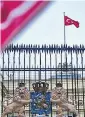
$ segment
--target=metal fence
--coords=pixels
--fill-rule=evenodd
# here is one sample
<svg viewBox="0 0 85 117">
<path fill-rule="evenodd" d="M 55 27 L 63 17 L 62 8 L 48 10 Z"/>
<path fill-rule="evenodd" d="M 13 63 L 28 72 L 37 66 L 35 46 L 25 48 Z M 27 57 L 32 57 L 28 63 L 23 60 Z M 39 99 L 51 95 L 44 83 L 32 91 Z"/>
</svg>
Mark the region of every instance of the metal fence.
<svg viewBox="0 0 85 117">
<path fill-rule="evenodd" d="M 4 86 L 5 86 L 9 94 L 10 91 L 13 95 L 14 93 L 14 89 L 16 88 L 17 84 L 17 82 L 19 82 L 22 80 L 26 83 L 29 89 L 29 90 L 33 90 L 31 85 L 33 82 L 40 81 L 48 82 L 50 86 L 49 85 L 49 90 L 53 90 L 52 89 L 55 85 L 57 82 L 61 82 L 66 90 L 67 92 L 67 97 L 68 97 L 72 94 L 74 94 L 74 99 L 78 102 L 77 104 L 77 108 L 81 116 L 81 117 L 85 117 L 85 61 L 84 63 L 85 57 L 85 49 L 84 45 L 74 45 L 71 47 L 67 45 L 60 45 L 62 46 L 56 45 L 32 45 L 12 45 L 14 44 L 10 45 L 2 52 L 2 67 L 1 69 L 3 77 L 2 80 L 2 102 L 3 104 L 4 94 Z M 27 113 L 29 110 L 29 117 L 30 117 L 30 108 L 28 108 Z M 55 113 L 55 109 L 53 109 L 53 111 L 51 114 Z M 2 106 L 2 110 L 3 112 L 3 108 Z"/>
</svg>

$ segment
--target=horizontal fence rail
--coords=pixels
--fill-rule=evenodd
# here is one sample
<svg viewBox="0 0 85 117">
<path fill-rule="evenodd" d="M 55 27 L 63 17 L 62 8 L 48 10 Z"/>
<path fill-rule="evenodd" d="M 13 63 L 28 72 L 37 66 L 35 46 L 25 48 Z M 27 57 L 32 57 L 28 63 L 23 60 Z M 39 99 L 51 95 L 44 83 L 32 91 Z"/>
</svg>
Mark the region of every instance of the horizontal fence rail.
<svg viewBox="0 0 85 117">
<path fill-rule="evenodd" d="M 76 45 L 71 46 L 73 47 L 66 45 L 60 45 L 62 46 L 57 45 L 53 44 L 55 45 L 41 45 L 43 46 L 37 45 L 28 44 L 30 45 L 25 45 L 21 44 L 23 45 L 17 45 L 19 44 L 15 45 L 11 44 L 12 45 L 8 46 L 7 47 L 5 50 L 5 52 L 11 51 L 9 52 L 14 51 L 20 51 L 24 52 L 22 51 L 31 52 L 48 52 L 46 53 L 51 52 L 59 52 L 60 53 L 62 51 L 72 52 L 70 51 L 75 52 L 80 52 L 80 53 L 85 51 L 85 46 L 83 45 L 78 45 L 80 46 Z"/>
</svg>

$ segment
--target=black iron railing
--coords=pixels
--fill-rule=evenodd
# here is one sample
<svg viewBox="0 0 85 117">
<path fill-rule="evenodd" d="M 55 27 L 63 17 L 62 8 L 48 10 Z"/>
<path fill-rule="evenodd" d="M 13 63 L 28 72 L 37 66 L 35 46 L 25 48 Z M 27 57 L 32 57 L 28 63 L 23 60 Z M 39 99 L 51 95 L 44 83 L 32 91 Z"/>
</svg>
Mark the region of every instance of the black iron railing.
<svg viewBox="0 0 85 117">
<path fill-rule="evenodd" d="M 77 107 L 78 111 L 83 111 L 84 117 L 85 117 L 85 61 L 84 63 L 85 57 L 85 46 L 83 45 L 73 45 L 72 47 L 67 45 L 60 45 L 62 46 L 56 45 L 35 45 L 29 44 L 31 45 L 16 45 L 10 44 L 2 53 L 2 67 L 1 69 L 3 77 L 2 80 L 2 94 L 3 94 L 4 90 L 3 85 L 6 85 L 7 90 L 10 92 L 10 82 L 11 80 L 13 84 L 12 85 L 13 94 L 14 94 L 15 84 L 15 77 L 18 83 L 22 78 L 23 82 L 24 82 L 28 84 L 28 87 L 30 91 L 31 89 L 31 84 L 32 78 L 34 82 L 38 81 L 42 81 L 42 78 L 46 83 L 50 78 L 50 90 L 52 89 L 57 82 L 62 82 L 62 84 L 66 83 L 67 97 L 69 96 L 69 82 L 71 85 L 71 93 L 74 94 L 74 98 L 78 101 L 82 99 L 82 108 L 78 103 Z M 29 117 L 31 116 L 30 111 L 29 109 Z M 4 99 L 3 95 L 2 96 L 2 104 L 3 102 L 3 97 Z M 80 96 L 80 89 L 82 90 Z M 52 117 L 52 113 L 51 112 L 51 117 Z M 10 75 L 11 73 L 11 77 L 10 79 Z M 2 106 L 2 110 L 3 112 L 3 108 Z M 81 81 L 81 85 L 80 83 Z M 7 74 L 9 75 L 6 75 Z"/>
</svg>

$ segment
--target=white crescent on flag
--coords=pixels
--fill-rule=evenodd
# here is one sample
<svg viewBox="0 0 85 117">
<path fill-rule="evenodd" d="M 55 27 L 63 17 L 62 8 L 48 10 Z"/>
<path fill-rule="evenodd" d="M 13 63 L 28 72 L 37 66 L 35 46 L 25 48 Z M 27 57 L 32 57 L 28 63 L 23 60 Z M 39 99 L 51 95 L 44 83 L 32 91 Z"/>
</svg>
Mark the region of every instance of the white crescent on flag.
<svg viewBox="0 0 85 117">
<path fill-rule="evenodd" d="M 25 1 L 2 1 L 0 2 L 1 12 L 0 30 L 1 32 L 1 48 L 5 47 L 5 44 L 6 46 L 8 42 L 23 28 L 23 26 L 33 19 L 33 17 L 37 15 L 40 11 L 42 9 L 50 2 L 48 1 L 27 1 L 23 0 Z"/>
</svg>

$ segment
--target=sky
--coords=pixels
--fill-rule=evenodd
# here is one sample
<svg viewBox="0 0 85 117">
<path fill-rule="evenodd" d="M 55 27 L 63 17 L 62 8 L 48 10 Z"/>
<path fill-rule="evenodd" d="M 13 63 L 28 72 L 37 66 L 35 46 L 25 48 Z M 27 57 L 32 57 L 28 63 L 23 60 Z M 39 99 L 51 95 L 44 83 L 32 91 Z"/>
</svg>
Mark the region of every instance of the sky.
<svg viewBox="0 0 85 117">
<path fill-rule="evenodd" d="M 80 24 L 79 28 L 76 28 L 74 25 L 68 26 L 65 27 L 66 43 L 71 46 L 74 44 L 81 45 L 79 44 L 84 44 L 85 46 L 85 1 L 83 0 L 74 0 L 76 1 L 70 0 L 56 0 L 54 1 L 46 7 L 44 11 L 39 15 L 29 24 L 13 39 L 12 43 L 16 45 L 17 43 L 20 44 L 41 44 L 39 45 L 45 44 L 49 45 L 50 44 L 58 44 L 60 45 L 64 43 L 64 14 L 63 14 L 65 11 L 65 15 L 69 17 L 74 20 L 78 21 Z M 21 55 L 21 61 L 23 61 L 23 55 Z M 12 58 L 13 60 L 13 55 L 11 55 L 10 59 Z M 43 65 L 44 63 L 44 58 L 42 61 Z M 18 64 L 18 61 L 16 61 L 16 64 Z M 2 63 L 2 60 L 0 59 L 1 62 L 0 63 Z M 27 60 L 25 61 L 28 61 L 27 57 L 26 58 Z M 37 61 L 39 60 L 37 57 Z M 74 60 L 75 62 L 77 61 L 75 60 Z M 7 54 L 6 57 L 7 59 Z M 55 64 L 54 62 L 53 64 Z M 17 57 L 18 59 L 18 56 Z M 59 60 L 59 57 L 58 58 Z M 70 58 L 69 59 L 70 61 Z M 39 62 L 38 63 L 39 65 Z M 80 63 L 81 65 L 81 62 Z"/>
<path fill-rule="evenodd" d="M 47 7 L 41 15 L 39 15 L 35 20 L 34 19 L 30 25 L 28 24 L 21 33 L 20 33 L 14 38 L 13 43 L 15 44 L 19 43 L 18 44 L 26 43 L 24 44 L 41 44 L 39 45 L 46 44 L 59 44 L 59 45 L 64 43 L 64 16 L 63 12 L 65 12 L 65 15 L 73 19 L 74 20 L 79 21 L 81 27 L 77 28 L 73 25 L 71 26 L 67 26 L 65 27 L 66 41 L 67 44 L 72 46 L 74 44 L 85 44 L 85 40 L 84 42 L 85 36 L 85 5 L 85 1 L 83 0 L 56 0 Z"/>
</svg>

